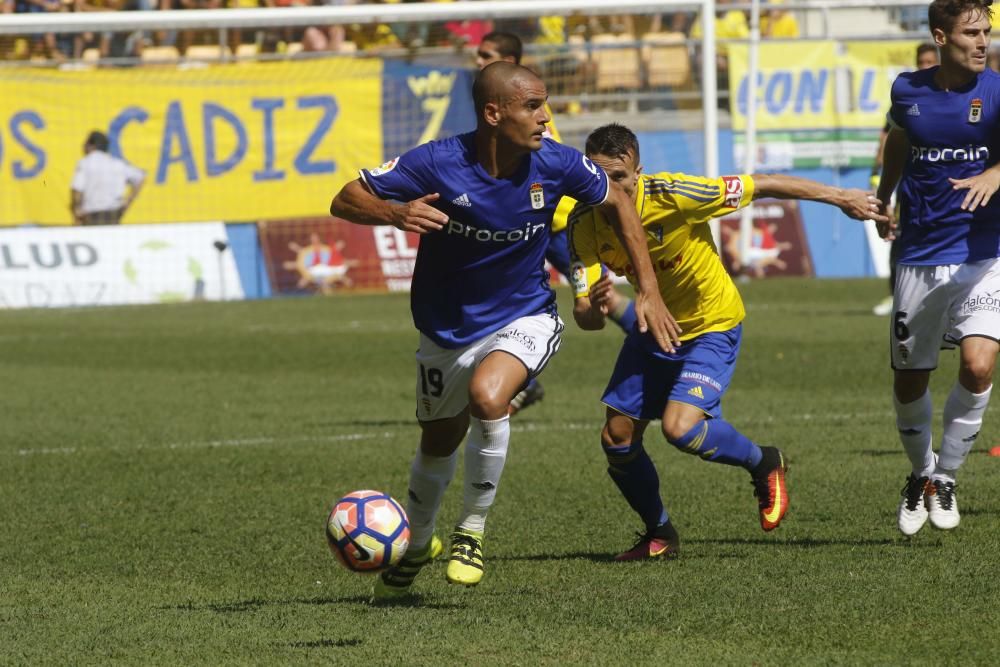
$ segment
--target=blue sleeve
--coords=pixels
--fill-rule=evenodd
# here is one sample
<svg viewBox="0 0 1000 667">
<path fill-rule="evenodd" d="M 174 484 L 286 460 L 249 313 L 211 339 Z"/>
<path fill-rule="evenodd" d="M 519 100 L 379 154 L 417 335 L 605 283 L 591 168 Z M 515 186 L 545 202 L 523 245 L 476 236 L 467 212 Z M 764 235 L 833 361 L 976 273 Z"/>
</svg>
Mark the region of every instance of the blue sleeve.
<svg viewBox="0 0 1000 667">
<path fill-rule="evenodd" d="M 902 115 L 901 111 L 898 107 L 897 100 L 898 93 L 897 88 L 900 83 L 903 79 L 901 75 L 896 77 L 891 87 L 890 98 L 890 107 L 887 113 L 886 121 L 888 125 L 902 128 Z"/>
<path fill-rule="evenodd" d="M 417 147 L 373 169 L 363 169 L 359 172 L 361 178 L 379 198 L 406 202 L 419 198 L 435 190 L 428 185 L 426 175 L 432 172 L 431 167 L 432 163 L 430 143 Z"/>
<path fill-rule="evenodd" d="M 560 145 L 562 151 L 563 167 L 563 183 L 566 189 L 565 194 L 586 205 L 595 206 L 603 203 L 607 199 L 609 188 L 609 182 L 604 171 L 576 149 Z"/>
</svg>

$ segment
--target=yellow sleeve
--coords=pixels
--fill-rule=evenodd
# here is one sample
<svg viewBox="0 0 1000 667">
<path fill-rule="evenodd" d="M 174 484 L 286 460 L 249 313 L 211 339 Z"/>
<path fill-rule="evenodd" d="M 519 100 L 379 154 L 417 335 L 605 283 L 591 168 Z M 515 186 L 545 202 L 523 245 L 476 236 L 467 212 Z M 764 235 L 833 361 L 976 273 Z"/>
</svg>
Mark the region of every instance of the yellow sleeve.
<svg viewBox="0 0 1000 667">
<path fill-rule="evenodd" d="M 573 209 L 577 202 L 573 199 L 569 197 L 563 197 L 559 202 L 553 216 L 551 227 L 552 232 L 559 232 L 566 229 L 569 214 Z M 562 144 L 561 137 L 555 125 L 553 112 L 547 102 L 545 108 L 550 120 L 546 127 L 549 137 Z"/>
<path fill-rule="evenodd" d="M 562 143 L 560 135 L 556 126 L 552 109 L 546 101 L 545 106 L 545 110 L 550 119 L 549 123 L 546 124 L 546 128 L 549 136 L 557 142 Z"/>
<path fill-rule="evenodd" d="M 577 204 L 569 216 L 568 225 L 568 241 L 571 262 L 570 279 L 575 298 L 589 297 L 590 286 L 597 282 L 603 273 L 597 250 L 596 227 L 593 208 Z"/>
<path fill-rule="evenodd" d="M 673 209 L 680 213 L 689 224 L 703 223 L 713 218 L 724 216 L 750 204 L 753 199 L 755 186 L 752 177 L 748 175 L 724 176 L 716 178 L 666 172 L 655 174 L 646 181 L 646 197 L 657 199 L 666 209 Z"/>
<path fill-rule="evenodd" d="M 563 230 L 567 227 L 569 215 L 577 203 L 576 199 L 566 196 L 561 198 L 553 215 L 551 226 L 552 232 L 559 232 Z"/>
</svg>

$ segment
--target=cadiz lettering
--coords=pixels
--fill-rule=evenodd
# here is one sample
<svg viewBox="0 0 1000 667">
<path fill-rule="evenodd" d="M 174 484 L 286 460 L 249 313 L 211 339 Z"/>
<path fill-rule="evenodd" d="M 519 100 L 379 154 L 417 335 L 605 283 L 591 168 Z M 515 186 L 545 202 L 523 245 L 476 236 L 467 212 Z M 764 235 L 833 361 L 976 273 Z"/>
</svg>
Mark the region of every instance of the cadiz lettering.
<svg viewBox="0 0 1000 667">
<path fill-rule="evenodd" d="M 143 128 L 159 133 L 159 149 L 154 182 L 161 185 L 178 173 L 188 182 L 217 177 L 232 171 L 246 158 L 251 142 L 261 147 L 261 159 L 250 176 L 254 182 L 284 180 L 289 169 L 302 176 L 327 175 L 337 172 L 337 163 L 332 159 L 321 159 L 314 154 L 332 129 L 339 113 L 338 101 L 331 95 L 312 95 L 289 99 L 279 97 L 250 99 L 250 109 L 239 114 L 231 108 L 212 102 L 203 102 L 195 113 L 175 99 L 166 105 L 162 127 Z M 0 126 L 0 169 L 6 154 L 16 145 L 29 159 L 11 160 L 10 173 L 16 181 L 43 177 L 48 158 L 41 140 L 47 127 L 44 117 L 36 110 L 24 109 L 11 115 L 6 128 Z M 151 111 L 140 106 L 129 106 L 115 115 L 107 127 L 111 154 L 138 164 L 137 156 L 126 154 L 122 135 L 135 126 L 143 126 L 150 122 Z M 282 145 L 283 123 L 292 114 L 308 114 L 312 129 L 301 145 L 294 148 Z M 200 122 L 204 139 L 201 154 L 197 156 L 191 141 L 189 128 L 191 122 Z M 235 138 L 228 155 L 220 155 L 218 136 L 225 132 Z M 279 156 L 294 155 L 290 165 L 281 164 Z M 5 146 L 4 129 L 12 142 Z"/>
</svg>

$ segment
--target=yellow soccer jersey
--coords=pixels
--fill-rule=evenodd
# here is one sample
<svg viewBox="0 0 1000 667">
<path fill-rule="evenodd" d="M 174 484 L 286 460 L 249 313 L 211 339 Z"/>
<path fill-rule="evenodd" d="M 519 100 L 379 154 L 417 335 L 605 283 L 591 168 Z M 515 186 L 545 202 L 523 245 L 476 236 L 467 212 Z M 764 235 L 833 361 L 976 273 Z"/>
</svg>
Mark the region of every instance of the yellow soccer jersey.
<svg viewBox="0 0 1000 667">
<path fill-rule="evenodd" d="M 576 204 L 576 200 L 569 197 L 564 196 L 560 200 L 554 213 L 551 225 L 551 231 L 556 232 L 564 230 L 567 226 L 568 217 L 573 208 Z M 551 120 L 547 125 L 547 132 L 549 137 L 560 143 L 561 143 L 561 138 L 554 121 L 554 116 L 552 111 L 547 102 L 545 108 L 548 115 Z"/>
<path fill-rule="evenodd" d="M 652 175 L 642 175 L 637 185 L 636 202 L 663 300 L 683 331 L 680 340 L 688 340 L 704 333 L 730 330 L 743 320 L 745 312 L 739 292 L 725 269 L 715 246 L 707 221 L 746 206 L 752 201 L 755 187 L 751 176 L 725 176 L 716 179 L 665 172 Z M 618 275 L 624 275 L 635 287 L 635 274 L 625 250 L 601 212 L 578 204 L 569 217 L 569 242 L 572 259 L 572 282 L 576 298 L 588 297 L 590 288 L 601 276 L 603 263 Z"/>
</svg>

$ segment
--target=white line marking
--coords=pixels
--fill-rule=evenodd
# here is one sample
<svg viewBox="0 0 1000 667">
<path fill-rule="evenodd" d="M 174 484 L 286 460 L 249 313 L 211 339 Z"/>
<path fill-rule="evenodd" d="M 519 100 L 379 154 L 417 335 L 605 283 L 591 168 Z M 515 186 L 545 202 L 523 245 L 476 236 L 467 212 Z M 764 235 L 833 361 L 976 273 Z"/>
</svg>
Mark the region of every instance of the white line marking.
<svg viewBox="0 0 1000 667">
<path fill-rule="evenodd" d="M 142 451 L 229 448 L 317 443 L 345 442 L 397 437 L 411 433 L 413 438 L 417 438 L 416 424 L 387 431 L 343 433 L 324 436 L 313 435 L 265 436 L 216 440 L 153 444 L 145 443 L 122 445 L 79 447 L 74 446 L 26 448 L 1 452 L 9 455 L 30 456 L 82 454 L 111 451 Z M 740 424 L 766 424 L 786 422 L 835 423 L 847 420 L 889 420 L 894 414 L 890 411 L 881 412 L 828 414 L 818 415 L 808 413 L 783 417 L 768 416 L 741 420 Z M 511 431 L 520 433 L 571 431 L 588 431 L 599 432 L 603 422 L 596 420 L 589 422 L 560 422 L 516 423 L 511 426 Z"/>
</svg>

